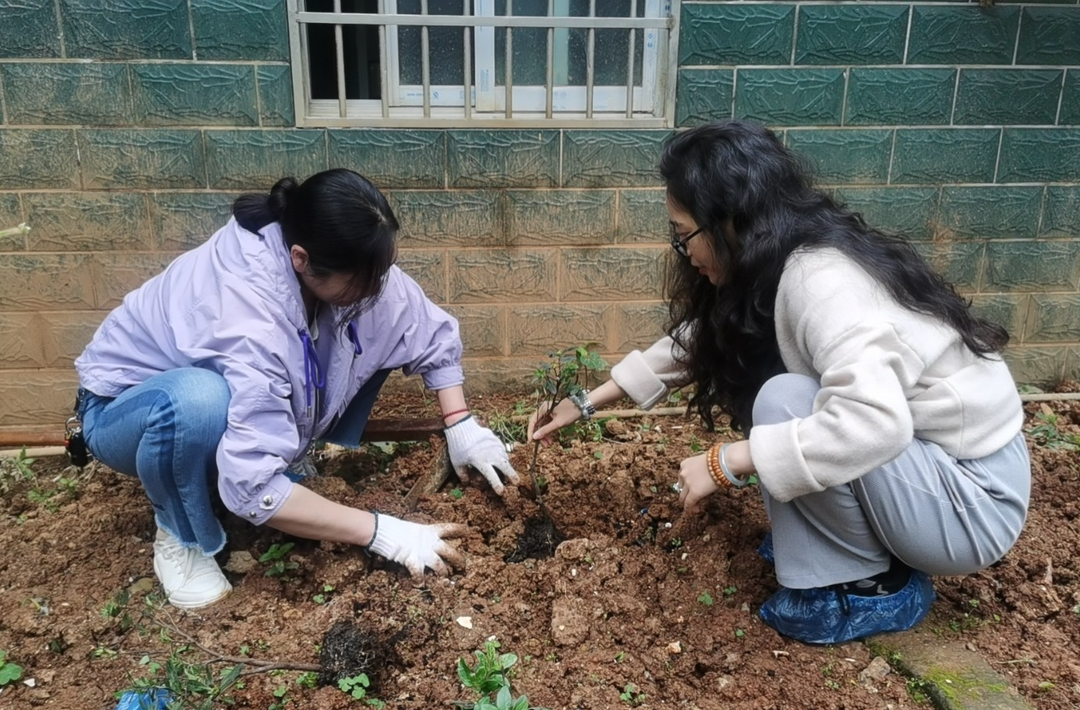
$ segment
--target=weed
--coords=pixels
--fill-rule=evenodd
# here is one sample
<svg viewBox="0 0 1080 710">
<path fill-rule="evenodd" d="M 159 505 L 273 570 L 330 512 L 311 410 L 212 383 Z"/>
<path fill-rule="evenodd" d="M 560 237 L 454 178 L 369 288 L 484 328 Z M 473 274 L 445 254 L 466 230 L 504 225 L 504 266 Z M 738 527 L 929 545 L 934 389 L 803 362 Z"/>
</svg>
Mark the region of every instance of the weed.
<svg viewBox="0 0 1080 710">
<path fill-rule="evenodd" d="M 509 684 L 500 688 L 493 701 L 486 697 L 479 700 L 472 706 L 473 710 L 530 710 L 528 698 L 525 694 L 515 699 L 512 695 Z"/>
<path fill-rule="evenodd" d="M 713 597 L 711 595 L 708 591 L 704 591 L 697 597 L 697 601 L 707 607 L 711 607 L 714 603 Z"/>
<path fill-rule="evenodd" d="M 370 680 L 365 673 L 361 673 L 355 676 L 339 679 L 337 683 L 339 689 L 353 698 L 358 700 L 367 698 L 367 690 L 370 686 Z"/>
<path fill-rule="evenodd" d="M 745 637 L 745 632 L 744 630 L 740 628 L 736 628 L 734 632 L 734 636 L 741 639 Z"/>
<path fill-rule="evenodd" d="M 725 597 L 731 597 L 737 592 L 737 588 L 733 585 L 728 587 L 723 588 L 722 592 Z"/>
<path fill-rule="evenodd" d="M 299 564 L 292 561 L 286 561 L 284 558 L 294 546 L 294 542 L 279 544 L 272 544 L 268 550 L 260 556 L 259 562 L 269 564 L 268 569 L 265 570 L 264 576 L 271 577 L 280 577 L 284 579 L 288 577 L 288 573 L 298 568 Z"/>
<path fill-rule="evenodd" d="M 6 660 L 7 652 L 0 649 L 0 688 L 16 682 L 22 678 L 23 672 L 23 668 L 16 664 Z"/>
<path fill-rule="evenodd" d="M 614 662 L 617 663 L 624 661 L 627 657 L 627 654 L 623 651 L 619 651 L 614 658 Z"/>
<path fill-rule="evenodd" d="M 312 689 L 317 686 L 318 673 L 311 671 L 302 674 L 296 679 L 296 683 L 303 688 Z"/>
<path fill-rule="evenodd" d="M 283 710 L 290 701 L 287 696 L 288 688 L 286 685 L 280 685 L 273 690 L 271 694 L 277 700 L 268 706 L 268 710 Z"/>
<path fill-rule="evenodd" d="M 477 660 L 475 667 L 470 667 L 464 658 L 459 658 L 457 666 L 457 674 L 463 685 L 467 688 L 473 690 L 478 696 L 483 696 L 509 686 L 509 680 L 506 676 L 506 672 L 517 662 L 518 657 L 513 653 L 498 654 L 499 642 L 493 639 L 485 642 L 483 650 L 474 652 Z"/>
<path fill-rule="evenodd" d="M 126 589 L 122 589 L 114 595 L 112 599 L 104 604 L 100 612 L 102 618 L 118 620 L 119 626 L 121 631 L 127 631 L 132 625 L 132 620 L 130 615 L 127 611 L 127 607 L 130 600 L 130 592 Z"/>
<path fill-rule="evenodd" d="M 625 702 L 632 706 L 638 706 L 644 704 L 647 699 L 646 693 L 641 692 L 632 682 L 625 685 L 623 692 L 619 696 L 620 700 Z"/>
<path fill-rule="evenodd" d="M 1063 433 L 1058 428 L 1058 416 L 1050 411 L 1043 411 L 1035 414 L 1035 418 L 1040 422 L 1026 431 L 1038 446 L 1053 450 L 1074 451 L 1080 450 L 1080 435 Z"/>
<path fill-rule="evenodd" d="M 0 476 L 8 475 L 27 480 L 32 480 L 35 476 L 32 466 L 36 459 L 27 456 L 27 452 L 24 446 L 15 457 L 9 458 L 0 458 Z"/>
<path fill-rule="evenodd" d="M 1041 692 L 1047 692 L 1056 688 L 1056 686 L 1053 682 L 1049 681 L 1043 681 L 1038 684 L 1037 688 Z"/>
<path fill-rule="evenodd" d="M 330 594 L 335 590 L 334 586 L 329 584 L 323 584 L 321 592 L 315 594 L 312 598 L 313 602 L 320 605 L 326 603 Z"/>
<path fill-rule="evenodd" d="M 458 487 L 454 487 L 456 488 L 451 489 L 450 494 L 453 498 L 457 499 L 461 499 L 464 495 L 464 491 Z"/>
<path fill-rule="evenodd" d="M 176 706 L 192 710 L 213 710 L 223 704 L 231 705 L 233 700 L 229 693 L 236 685 L 243 667 L 239 664 L 215 674 L 209 663 L 191 663 L 182 657 L 185 647 L 173 650 L 163 665 L 153 661 L 145 654 L 140 662 L 149 672 L 149 676 L 133 679 L 131 686 L 120 693 L 131 691 L 142 693 L 153 692 L 163 687 L 170 693 Z"/>
<path fill-rule="evenodd" d="M 524 442 L 527 434 L 527 427 L 523 419 L 529 410 L 529 404 L 519 400 L 513 407 L 513 413 L 509 414 L 502 412 L 494 412 L 488 415 L 487 420 L 488 428 L 506 444 Z"/>
</svg>

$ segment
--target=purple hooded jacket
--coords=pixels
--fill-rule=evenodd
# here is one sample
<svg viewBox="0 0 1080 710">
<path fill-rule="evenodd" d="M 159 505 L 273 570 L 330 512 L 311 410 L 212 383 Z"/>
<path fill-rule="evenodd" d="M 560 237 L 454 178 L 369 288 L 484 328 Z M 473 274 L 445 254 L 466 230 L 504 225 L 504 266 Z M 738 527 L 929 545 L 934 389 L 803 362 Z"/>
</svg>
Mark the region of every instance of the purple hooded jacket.
<svg viewBox="0 0 1080 710">
<path fill-rule="evenodd" d="M 113 397 L 163 371 L 183 367 L 200 367 L 222 374 L 231 391 L 227 427 L 217 450 L 219 494 L 229 510 L 258 525 L 272 517 L 291 492 L 293 484 L 283 473 L 288 465 L 302 457 L 311 442 L 327 431 L 376 370 L 402 368 L 406 374 L 420 373 L 429 388 L 437 390 L 462 384 L 461 343 L 456 319 L 430 302 L 416 282 L 395 266 L 387 275 L 383 292 L 374 307 L 343 327 L 335 326 L 340 310 L 323 304 L 319 309 L 319 339 L 312 345 L 299 285 L 277 222 L 254 234 L 232 220 L 206 243 L 176 259 L 162 272 L 125 297 L 122 304 L 109 314 L 75 364 L 82 387 L 102 397 Z"/>
</svg>

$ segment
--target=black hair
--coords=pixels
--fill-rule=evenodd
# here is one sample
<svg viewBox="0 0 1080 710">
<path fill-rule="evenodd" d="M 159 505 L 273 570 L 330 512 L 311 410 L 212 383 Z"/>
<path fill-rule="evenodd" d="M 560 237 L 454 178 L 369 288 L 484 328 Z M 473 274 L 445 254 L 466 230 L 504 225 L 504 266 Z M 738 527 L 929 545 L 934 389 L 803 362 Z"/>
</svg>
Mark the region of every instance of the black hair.
<svg viewBox="0 0 1080 710">
<path fill-rule="evenodd" d="M 292 176 L 279 180 L 268 194 L 248 194 L 240 196 L 233 204 L 233 213 L 239 225 L 248 231 L 257 232 L 272 222 L 279 222 L 286 247 L 300 246 L 308 253 L 310 274 L 316 278 L 324 278 L 333 274 L 349 274 L 361 298 L 338 319 L 343 324 L 372 306 L 381 292 L 385 278 L 396 257 L 395 237 L 400 225 L 385 197 L 366 177 L 347 169 L 332 169 L 313 175 L 300 184 Z"/>
<path fill-rule="evenodd" d="M 694 217 L 724 273 L 720 283 L 714 286 L 686 258 L 676 258 L 666 277 L 670 316 L 668 332 L 685 352 L 683 362 L 696 389 L 689 404 L 712 430 L 716 409 L 731 416 L 733 428 L 749 429 L 754 399 L 765 381 L 784 371 L 775 330 L 774 309 L 780 279 L 787 256 L 800 247 L 833 247 L 855 260 L 906 309 L 939 318 L 957 331 L 967 347 L 981 357 L 999 351 L 1009 342 L 1006 329 L 973 315 L 969 302 L 933 270 L 906 239 L 868 226 L 863 218 L 813 187 L 806 167 L 771 131 L 751 123 L 734 120 L 706 124 L 674 135 L 665 142 L 659 168 L 671 201 Z"/>
</svg>

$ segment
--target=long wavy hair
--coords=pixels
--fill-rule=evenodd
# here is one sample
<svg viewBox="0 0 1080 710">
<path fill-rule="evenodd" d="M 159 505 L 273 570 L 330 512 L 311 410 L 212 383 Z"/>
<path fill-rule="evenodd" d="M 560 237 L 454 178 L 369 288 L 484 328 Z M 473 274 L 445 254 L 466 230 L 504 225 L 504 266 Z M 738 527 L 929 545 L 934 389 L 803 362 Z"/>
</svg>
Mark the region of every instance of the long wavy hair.
<svg viewBox="0 0 1080 710">
<path fill-rule="evenodd" d="M 813 186 L 802 161 L 764 127 L 741 121 L 724 121 L 704 125 L 672 136 L 665 144 L 659 167 L 671 201 L 693 217 L 721 266 L 724 276 L 715 287 L 686 258 L 676 257 L 667 277 L 670 318 L 667 331 L 685 352 L 682 363 L 696 388 L 689 405 L 712 430 L 717 410 L 730 415 L 734 429 L 749 429 L 754 398 L 766 380 L 784 371 L 776 336 L 774 309 L 781 274 L 788 255 L 802 247 L 837 248 L 864 268 L 903 306 L 915 312 L 937 317 L 957 330 L 966 346 L 981 357 L 1000 351 L 1009 340 L 1004 328 L 972 315 L 969 303 L 932 269 L 905 238 L 881 232 Z"/>
<path fill-rule="evenodd" d="M 333 274 L 348 275 L 360 298 L 338 316 L 338 325 L 343 325 L 373 306 L 381 292 L 386 276 L 396 257 L 395 238 L 400 226 L 385 196 L 365 177 L 349 169 L 332 169 L 318 173 L 299 183 L 292 177 L 281 178 L 268 193 L 242 195 L 234 202 L 233 213 L 239 225 L 248 231 L 257 232 L 272 222 L 279 222 L 286 247 L 301 246 L 308 253 L 310 274 L 316 278 L 324 278 Z"/>
</svg>

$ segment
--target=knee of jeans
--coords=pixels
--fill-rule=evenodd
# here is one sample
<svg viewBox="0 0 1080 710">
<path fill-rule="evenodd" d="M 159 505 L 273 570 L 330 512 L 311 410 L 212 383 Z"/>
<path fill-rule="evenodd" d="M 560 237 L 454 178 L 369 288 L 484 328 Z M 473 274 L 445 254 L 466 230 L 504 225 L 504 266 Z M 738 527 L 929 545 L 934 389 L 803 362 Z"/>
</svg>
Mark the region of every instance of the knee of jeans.
<svg viewBox="0 0 1080 710">
<path fill-rule="evenodd" d="M 220 437 L 224 432 L 227 425 L 228 409 L 231 398 L 231 391 L 225 379 L 220 375 L 208 370 L 193 368 L 183 378 L 183 386 L 170 392 L 171 405 L 174 411 L 177 425 L 193 431 L 197 430 L 206 435 Z"/>
<path fill-rule="evenodd" d="M 754 425 L 774 424 L 808 416 L 812 413 L 814 400 L 821 384 L 812 378 L 802 375 L 790 373 L 785 373 L 771 378 L 763 385 L 755 399 L 752 416 Z"/>
</svg>

